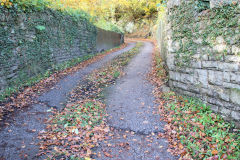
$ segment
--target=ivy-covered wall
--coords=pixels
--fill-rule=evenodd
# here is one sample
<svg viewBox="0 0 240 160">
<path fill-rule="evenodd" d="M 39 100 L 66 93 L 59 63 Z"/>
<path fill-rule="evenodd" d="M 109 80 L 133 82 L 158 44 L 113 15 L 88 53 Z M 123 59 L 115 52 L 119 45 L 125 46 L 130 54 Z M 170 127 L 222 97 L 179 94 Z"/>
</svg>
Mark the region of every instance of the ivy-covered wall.
<svg viewBox="0 0 240 160">
<path fill-rule="evenodd" d="M 191 0 L 186 1 L 182 0 L 168 0 L 167 18 L 164 31 L 166 36 L 162 39 L 167 49 L 165 53 L 162 53 L 166 59 L 166 63 L 168 67 L 169 77 L 169 84 L 172 89 L 180 93 L 191 96 L 200 98 L 211 106 L 212 106 L 212 110 L 221 114 L 227 119 L 233 120 L 239 123 L 240 119 L 240 5 L 238 0 L 197 0 L 199 1 Z"/>
<path fill-rule="evenodd" d="M 30 84 L 46 74 L 49 74 L 53 71 L 61 69 L 61 67 L 66 67 L 70 63 L 74 63 L 79 62 L 97 53 L 97 37 L 102 34 L 88 19 L 83 16 L 75 16 L 55 10 L 47 9 L 35 9 L 23 11 L 23 10 L 11 8 L 12 9 L 0 8 L 0 95 L 12 93 L 17 89 Z M 108 46 L 105 50 L 119 45 L 124 42 L 120 40 L 121 36 L 119 34 L 119 40 L 117 44 Z M 104 36 L 101 41 L 105 41 Z"/>
</svg>

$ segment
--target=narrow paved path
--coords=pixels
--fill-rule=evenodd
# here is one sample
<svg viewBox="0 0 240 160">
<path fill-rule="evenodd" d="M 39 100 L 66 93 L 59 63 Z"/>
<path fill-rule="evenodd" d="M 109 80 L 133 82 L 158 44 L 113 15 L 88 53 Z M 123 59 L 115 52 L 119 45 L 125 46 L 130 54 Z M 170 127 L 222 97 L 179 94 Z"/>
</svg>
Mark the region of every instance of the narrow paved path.
<svg viewBox="0 0 240 160">
<path fill-rule="evenodd" d="M 166 140 L 158 138 L 158 133 L 163 132 L 164 123 L 160 121 L 160 117 L 157 111 L 156 104 L 154 104 L 153 87 L 151 83 L 147 79 L 147 74 L 150 73 L 153 48 L 152 44 L 146 41 L 141 51 L 131 62 L 125 70 L 126 75 L 123 78 L 119 79 L 115 85 L 107 89 L 107 105 L 108 123 L 112 131 L 108 136 L 108 140 L 101 143 L 100 147 L 96 148 L 97 156 L 94 158 L 105 160 L 109 159 L 120 160 L 157 160 L 178 159 L 167 152 L 167 148 L 168 144 Z"/>
<path fill-rule="evenodd" d="M 52 107 L 53 107 L 59 110 L 63 108 L 64 104 L 67 100 L 68 93 L 80 83 L 81 84 L 84 77 L 89 74 L 96 69 L 98 69 L 118 55 L 131 49 L 135 46 L 135 43 L 130 43 L 127 47 L 121 50 L 106 56 L 98 62 L 94 63 L 63 79 L 54 87 L 48 92 L 44 94 L 38 98 L 39 103 L 35 104 L 15 115 L 13 117 L 9 122 L 9 126 L 5 127 L 0 130 L 0 159 L 12 160 L 27 159 L 31 160 L 39 158 L 35 156 L 37 155 L 39 150 L 37 145 L 38 141 L 37 136 L 40 131 L 44 130 L 45 126 L 44 121 L 51 113 L 47 111 Z"/>
</svg>

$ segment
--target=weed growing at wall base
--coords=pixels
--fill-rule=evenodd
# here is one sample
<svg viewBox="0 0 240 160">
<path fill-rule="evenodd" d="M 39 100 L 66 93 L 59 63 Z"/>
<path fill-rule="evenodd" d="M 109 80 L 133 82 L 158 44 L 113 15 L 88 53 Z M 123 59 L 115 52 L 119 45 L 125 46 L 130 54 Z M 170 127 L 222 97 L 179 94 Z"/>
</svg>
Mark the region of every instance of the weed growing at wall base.
<svg viewBox="0 0 240 160">
<path fill-rule="evenodd" d="M 240 156 L 240 133 L 238 129 L 234 128 L 234 124 L 223 120 L 220 115 L 213 113 L 210 107 L 206 105 L 201 101 L 195 98 L 192 98 L 179 95 L 173 92 L 164 92 L 160 89 L 165 82 L 166 76 L 165 71 L 162 65 L 162 61 L 157 51 L 155 54 L 153 66 L 154 66 L 152 75 L 151 76 L 153 82 L 156 86 L 154 93 L 156 98 L 156 102 L 159 103 L 159 112 L 163 118 L 162 119 L 167 123 L 165 126 L 165 133 L 158 136 L 166 138 L 169 140 L 169 147 L 168 151 L 175 155 L 179 155 L 182 157 L 179 159 L 201 159 L 208 160 L 231 159 L 235 159 L 237 160 Z"/>
<path fill-rule="evenodd" d="M 161 109 L 165 111 L 165 115 L 169 115 L 165 118 L 171 125 L 166 125 L 166 130 L 172 129 L 177 134 L 170 134 L 171 138 L 176 140 L 180 142 L 179 146 L 183 145 L 186 150 L 181 152 L 181 156 L 186 158 L 201 159 L 206 159 L 210 160 L 217 159 L 235 159 L 237 160 L 240 156 L 240 132 L 234 129 L 234 125 L 223 120 L 220 115 L 213 113 L 210 108 L 199 100 L 192 98 L 185 97 L 179 96 L 172 92 L 163 95 L 164 103 Z"/>
</svg>

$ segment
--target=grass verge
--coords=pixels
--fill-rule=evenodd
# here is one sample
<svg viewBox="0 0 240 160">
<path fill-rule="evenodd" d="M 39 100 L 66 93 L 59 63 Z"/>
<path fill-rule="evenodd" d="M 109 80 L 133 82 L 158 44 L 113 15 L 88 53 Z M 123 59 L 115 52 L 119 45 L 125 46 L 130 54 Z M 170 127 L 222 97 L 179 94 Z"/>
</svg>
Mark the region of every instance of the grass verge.
<svg viewBox="0 0 240 160">
<path fill-rule="evenodd" d="M 183 145 L 185 149 L 181 152 L 181 156 L 186 158 L 199 159 L 210 159 L 208 160 L 217 159 L 238 159 L 240 156 L 240 132 L 236 129 L 234 129 L 234 125 L 223 120 L 220 115 L 216 114 L 211 111 L 210 107 L 204 104 L 200 100 L 192 98 L 177 95 L 173 92 L 170 92 L 163 95 L 162 97 L 165 102 L 164 105 L 164 110 L 165 115 L 165 120 L 172 125 L 166 125 L 166 130 L 172 130 L 176 132 L 176 134 L 170 134 L 171 138 L 178 140 L 179 142 L 178 146 L 174 146 L 181 148 Z"/>
<path fill-rule="evenodd" d="M 45 132 L 41 132 L 39 138 L 41 139 L 40 146 L 41 152 L 38 156 L 45 155 L 50 159 L 72 159 L 77 160 L 86 159 L 90 159 L 93 154 L 93 149 L 98 146 L 98 142 L 104 140 L 105 136 L 109 131 L 109 128 L 105 122 L 106 117 L 104 99 L 102 95 L 103 90 L 109 85 L 115 83 L 116 79 L 124 75 L 123 70 L 124 68 L 134 56 L 138 53 L 140 48 L 142 45 L 140 42 L 135 48 L 118 56 L 105 66 L 95 71 L 89 75 L 85 79 L 85 83 L 76 87 L 70 94 L 69 98 L 68 103 L 62 111 L 51 110 L 53 114 L 46 124 L 48 124 Z"/>
</svg>

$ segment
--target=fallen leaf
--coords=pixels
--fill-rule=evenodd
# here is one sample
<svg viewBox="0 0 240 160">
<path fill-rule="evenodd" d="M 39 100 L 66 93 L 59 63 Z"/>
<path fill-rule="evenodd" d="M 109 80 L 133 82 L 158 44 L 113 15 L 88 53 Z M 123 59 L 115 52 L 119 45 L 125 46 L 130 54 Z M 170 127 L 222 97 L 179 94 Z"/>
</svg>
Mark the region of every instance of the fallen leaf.
<svg viewBox="0 0 240 160">
<path fill-rule="evenodd" d="M 214 155 L 218 154 L 218 151 L 216 150 L 212 150 L 211 154 L 212 153 Z"/>
<path fill-rule="evenodd" d="M 112 158 L 113 156 L 107 152 L 103 152 L 106 157 L 108 157 Z"/>
</svg>

